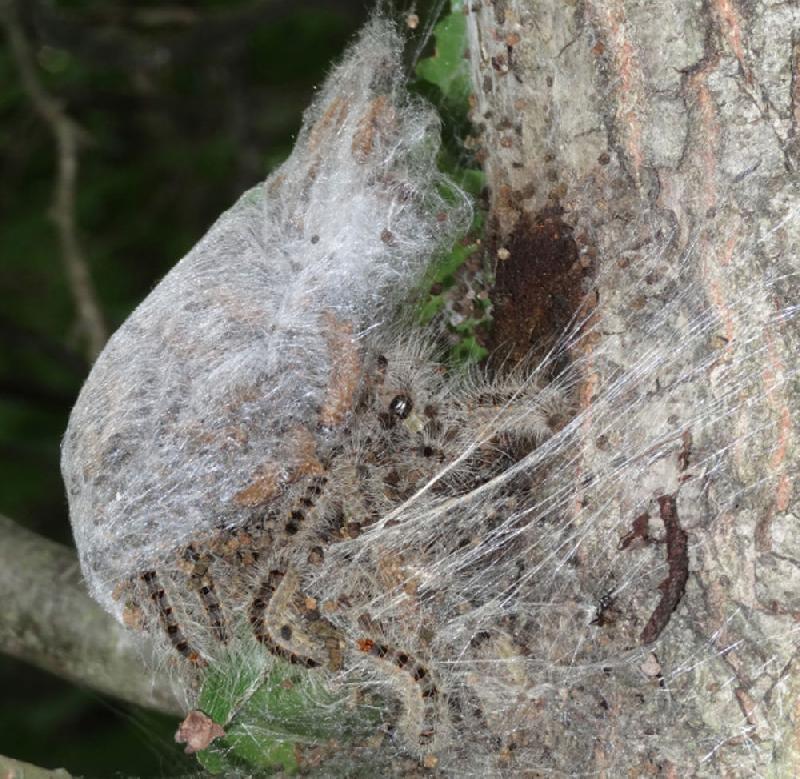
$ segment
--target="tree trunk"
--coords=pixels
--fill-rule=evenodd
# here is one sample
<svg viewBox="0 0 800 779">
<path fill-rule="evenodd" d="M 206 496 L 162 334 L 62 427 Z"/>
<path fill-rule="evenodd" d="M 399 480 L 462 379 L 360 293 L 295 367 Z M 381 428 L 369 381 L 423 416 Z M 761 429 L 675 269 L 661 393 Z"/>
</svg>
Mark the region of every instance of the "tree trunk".
<svg viewBox="0 0 800 779">
<path fill-rule="evenodd" d="M 797 507 L 800 329 L 797 318 L 800 225 L 798 184 L 800 97 L 800 4 L 743 0 L 499 0 L 473 4 L 468 12 L 475 105 L 490 186 L 494 249 L 499 252 L 496 309 L 500 340 L 512 329 L 525 334 L 519 350 L 553 338 L 575 315 L 584 319 L 567 346 L 568 361 L 577 369 L 578 434 L 565 478 L 575 484 L 569 519 L 575 529 L 575 564 L 587 592 L 596 593 L 594 673 L 586 666 L 556 694 L 538 701 L 544 770 L 610 776 L 788 776 L 800 773 L 800 670 L 797 653 L 800 600 L 800 530 Z"/>
</svg>

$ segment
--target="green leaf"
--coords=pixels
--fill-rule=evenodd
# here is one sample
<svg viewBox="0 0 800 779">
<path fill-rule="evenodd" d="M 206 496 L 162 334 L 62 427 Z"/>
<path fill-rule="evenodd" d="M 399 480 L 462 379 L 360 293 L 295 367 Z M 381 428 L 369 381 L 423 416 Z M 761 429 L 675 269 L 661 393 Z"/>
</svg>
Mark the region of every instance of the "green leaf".
<svg viewBox="0 0 800 779">
<path fill-rule="evenodd" d="M 245 725 L 241 725 L 227 735 L 226 740 L 231 747 L 232 753 L 250 767 L 273 772 L 279 770 L 290 775 L 296 774 L 298 770 L 298 765 L 294 742 L 274 739 L 265 736 Z"/>
<path fill-rule="evenodd" d="M 214 775 L 222 774 L 227 769 L 233 768 L 224 753 L 216 744 L 212 744 L 207 749 L 197 753 L 196 756 L 199 763 L 204 768 L 210 773 Z"/>
<path fill-rule="evenodd" d="M 425 325 L 431 322 L 436 315 L 440 312 L 444 304 L 444 297 L 441 295 L 432 295 L 420 306 L 419 318 L 420 324 Z"/>
<path fill-rule="evenodd" d="M 456 272 L 470 256 L 476 252 L 480 247 L 480 243 L 471 243 L 464 245 L 458 244 L 454 246 L 452 250 L 438 261 L 435 266 L 434 277 L 433 282 L 445 283 L 449 285 L 453 283 L 453 277 Z"/>
<path fill-rule="evenodd" d="M 295 774 L 298 769 L 296 746 L 335 739 L 344 742 L 373 733 L 385 714 L 379 705 L 352 707 L 344 695 L 330 690 L 319 675 L 272 658 L 258 647 L 252 651 L 225 658 L 208 671 L 198 701 L 198 707 L 226 730 L 226 734 L 196 756 L 207 771 L 217 774 L 231 772 L 238 767 L 266 772 L 281 771 L 285 774 Z"/>
<path fill-rule="evenodd" d="M 462 11 L 455 10 L 443 18 L 434 28 L 434 35 L 436 43 L 434 55 L 419 61 L 416 68 L 417 77 L 438 87 L 442 94 L 444 102 L 452 108 L 457 108 L 466 113 L 469 96 L 472 92 L 467 61 L 465 57 L 466 47 L 466 18 Z"/>
<path fill-rule="evenodd" d="M 467 364 L 478 363 L 490 354 L 487 349 L 478 343 L 477 338 L 473 335 L 463 338 L 453 350 L 453 358 L 457 364 Z"/>
<path fill-rule="evenodd" d="M 416 67 L 417 80 L 415 88 L 438 106 L 443 126 L 443 144 L 437 162 L 439 169 L 448 176 L 450 183 L 440 184 L 439 193 L 447 202 L 457 200 L 456 186 L 478 200 L 485 186 L 485 174 L 475 164 L 463 141 L 470 131 L 469 119 L 469 97 L 472 91 L 468 62 L 465 57 L 467 46 L 467 29 L 462 0 L 451 0 L 450 11 L 434 26 L 435 50 L 433 55 L 419 61 Z M 482 234 L 485 218 L 484 213 L 476 207 L 472 223 L 467 234 L 472 240 L 467 241 L 463 236 L 449 251 L 434 259 L 423 286 L 434 289 L 423 295 L 418 308 L 418 322 L 425 327 L 444 311 L 450 296 L 447 292 L 455 285 L 457 272 L 475 252 L 480 250 L 480 243 L 474 240 Z M 484 315 L 479 319 L 472 318 L 455 325 L 444 317 L 442 322 L 459 338 L 449 354 L 452 362 L 458 365 L 481 361 L 488 352 L 478 342 L 476 334 L 479 327 L 488 326 L 490 320 L 491 302 L 487 300 L 476 303 Z"/>
<path fill-rule="evenodd" d="M 481 192 L 486 185 L 486 178 L 483 170 L 472 168 L 462 168 L 454 172 L 453 177 L 456 183 L 469 194 L 475 197 L 479 196 Z M 478 230 L 481 228 L 483 215 L 480 211 L 476 211 L 475 220 L 481 220 L 481 223 L 477 224 L 473 221 L 472 230 Z"/>
</svg>

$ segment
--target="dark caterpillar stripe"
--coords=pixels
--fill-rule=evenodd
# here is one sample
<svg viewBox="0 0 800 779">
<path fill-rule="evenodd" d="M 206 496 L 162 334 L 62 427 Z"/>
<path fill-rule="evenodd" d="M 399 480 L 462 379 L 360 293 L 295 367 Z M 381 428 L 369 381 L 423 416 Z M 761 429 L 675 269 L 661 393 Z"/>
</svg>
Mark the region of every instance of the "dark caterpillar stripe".
<svg viewBox="0 0 800 779">
<path fill-rule="evenodd" d="M 165 590 L 160 585 L 156 571 L 149 571 L 142 574 L 141 578 L 145 583 L 151 598 L 156 606 L 159 615 L 170 641 L 180 654 L 196 665 L 205 665 L 205 661 L 201 657 L 198 652 L 191 647 L 175 618 L 173 610 L 169 603 Z"/>
<path fill-rule="evenodd" d="M 362 638 L 357 641 L 357 646 L 360 651 L 383 661 L 391 664 L 409 676 L 418 689 L 425 706 L 425 722 L 420 731 L 419 736 L 421 743 L 429 743 L 433 738 L 433 724 L 436 714 L 434 707 L 439 692 L 431 676 L 425 667 L 406 652 L 399 651 L 384 643 L 367 638 Z"/>
<path fill-rule="evenodd" d="M 293 536 L 298 533 L 307 517 L 307 513 L 315 507 L 317 500 L 323 493 L 328 480 L 326 476 L 315 476 L 308 483 L 302 495 L 297 498 L 291 506 L 287 513 L 287 517 L 284 526 L 284 530 L 288 536 Z"/>
<path fill-rule="evenodd" d="M 256 638 L 271 654 L 280 658 L 294 665 L 301 665 L 307 668 L 314 668 L 319 667 L 320 663 L 311 658 L 300 655 L 289 650 L 279 645 L 269 636 L 265 633 L 260 634 L 256 634 Z"/>
<path fill-rule="evenodd" d="M 294 665 L 301 665 L 307 668 L 315 668 L 321 664 L 312 658 L 297 654 L 277 643 L 270 635 L 266 620 L 266 612 L 270 602 L 285 576 L 284 572 L 273 569 L 259 587 L 249 609 L 249 619 L 255 638 L 272 654 Z M 291 638 L 291 630 L 285 625 L 282 631 L 287 630 L 289 634 L 286 638 Z"/>
<path fill-rule="evenodd" d="M 213 581 L 208 570 L 211 559 L 208 554 L 202 555 L 196 552 L 194 548 L 190 546 L 189 553 L 191 558 L 195 563 L 190 576 L 192 582 L 199 595 L 205 609 L 209 616 L 211 625 L 218 640 L 224 643 L 228 640 L 224 617 L 220 603 L 216 595 Z"/>
</svg>

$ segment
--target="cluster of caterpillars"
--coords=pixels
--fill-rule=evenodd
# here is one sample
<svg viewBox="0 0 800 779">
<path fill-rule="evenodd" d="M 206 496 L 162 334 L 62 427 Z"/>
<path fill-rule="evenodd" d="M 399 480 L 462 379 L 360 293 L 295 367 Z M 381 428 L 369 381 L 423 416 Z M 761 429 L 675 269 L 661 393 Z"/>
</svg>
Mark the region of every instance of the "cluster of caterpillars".
<svg viewBox="0 0 800 779">
<path fill-rule="evenodd" d="M 342 665 L 342 652 L 335 628 L 317 614 L 316 621 L 324 627 L 318 633 L 327 636 L 323 643 L 327 664 L 321 658 L 302 653 L 291 648 L 295 630 L 288 620 L 276 627 L 270 624 L 268 613 L 276 598 L 289 599 L 294 593 L 293 577 L 284 570 L 273 568 L 266 575 L 255 590 L 247 612 L 248 619 L 253 636 L 270 654 L 290 664 L 312 669 L 326 665 L 331 670 L 339 670 Z M 420 743 L 428 743 L 433 737 L 434 706 L 438 695 L 437 687 L 428 668 L 409 653 L 392 646 L 385 641 L 365 636 L 355 642 L 355 649 L 387 664 L 395 671 L 401 671 L 417 689 L 425 707 L 425 726 L 419 734 Z M 213 636 L 222 643 L 228 642 L 230 636 L 220 602 L 217 596 L 211 572 L 213 557 L 207 552 L 201 552 L 192 543 L 183 554 L 192 564 L 189 580 L 205 610 Z M 198 650 L 192 645 L 178 622 L 173 607 L 156 571 L 150 569 L 139 577 L 145 585 L 160 622 L 170 642 L 181 656 L 198 667 L 206 666 L 207 662 Z"/>
<path fill-rule="evenodd" d="M 389 377 L 390 361 L 381 354 L 361 373 L 362 381 L 346 383 L 344 394 L 358 425 L 360 447 L 358 456 L 339 450 L 293 485 L 291 496 L 275 497 L 238 531 L 221 531 L 213 538 L 193 542 L 179 555 L 188 586 L 202 608 L 205 633 L 225 644 L 236 630 L 226 622 L 227 605 L 234 604 L 251 633 L 270 655 L 298 667 L 336 671 L 344 667 L 345 652 L 366 656 L 400 684 L 414 711 L 415 737 L 422 748 L 433 744 L 438 715 L 445 706 L 454 722 L 461 716 L 459 695 L 444 695 L 429 666 L 406 647 L 394 646 L 384 627 L 362 614 L 353 632 L 340 630 L 321 615 L 329 606 L 351 608 L 358 605 L 341 598 L 321 604 L 304 593 L 301 577 L 289 560 L 293 554 L 313 569 L 320 569 L 329 546 L 355 537 L 408 497 L 442 468 L 442 463 L 458 453 L 458 425 L 494 421 L 511 396 L 505 386 L 473 397 L 465 406 L 463 420 L 457 410 L 443 417 L 435 395 L 408 378 Z M 462 472 L 440 481 L 435 490 L 458 493 L 493 475 L 509 455 L 519 459 L 536 444 L 526 424 L 502 428 L 465 463 Z M 192 632 L 181 628 L 168 596 L 171 585 L 183 594 L 185 586 L 150 570 L 141 575 L 160 622 L 174 648 L 193 665 L 206 665 L 202 646 L 192 644 Z M 344 475 L 351 480 L 347 485 L 337 484 Z M 238 587 L 228 579 L 240 577 Z"/>
<path fill-rule="evenodd" d="M 430 668 L 408 647 L 393 646 L 384 627 L 361 615 L 351 631 L 340 631 L 321 614 L 330 606 L 338 610 L 341 597 L 318 608 L 316 599 L 305 594 L 301 576 L 288 560 L 293 554 L 314 570 L 325 560 L 327 546 L 357 537 L 394 506 L 401 503 L 438 472 L 460 446 L 456 428 L 463 424 L 484 424 L 485 418 L 494 419 L 510 398 L 504 388 L 476 397 L 466 406 L 443 417 L 435 394 L 407 379 L 389 379 L 387 357 L 379 356 L 362 375 L 363 382 L 347 384 L 348 401 L 358 419 L 360 448 L 357 455 L 342 449 L 292 485 L 292 492 L 260 509 L 246 525 L 235 531 L 220 530 L 215 537 L 191 543 L 178 557 L 190 591 L 195 592 L 206 626 L 202 632 L 225 644 L 239 628 L 226 623 L 227 605 L 234 604 L 252 635 L 273 656 L 298 667 L 336 671 L 343 667 L 345 654 L 365 656 L 384 667 L 386 674 L 400 682 L 408 695 L 416 696 L 420 725 L 416 734 L 421 745 L 431 744 L 440 703 L 451 706 L 456 702 L 443 694 Z M 534 445 L 526 426 L 503 429 L 464 463 L 463 472 L 441 480 L 435 490 L 458 494 L 492 475 L 509 456 L 520 457 Z M 192 632 L 181 628 L 164 586 L 183 593 L 185 586 L 151 570 L 141 575 L 160 622 L 174 648 L 193 665 L 206 665 L 203 647 L 192 643 Z M 348 485 L 337 484 L 343 476 L 352 480 Z M 358 607 L 344 598 L 344 608 Z M 228 580 L 240 576 L 238 587 Z"/>
<path fill-rule="evenodd" d="M 379 357 L 358 410 L 374 414 L 374 427 L 395 442 L 398 452 L 381 451 L 369 457 L 383 461 L 379 486 L 375 474 L 367 477 L 364 466 L 353 468 L 363 514 L 355 521 L 342 522 L 342 528 L 331 526 L 330 517 L 337 514 L 329 483 L 330 469 L 304 477 L 305 485 L 297 484 L 293 499 L 275 502 L 238 531 L 219 531 L 213 538 L 192 541 L 177 557 L 189 588 L 162 572 L 150 569 L 136 577 L 144 583 L 155 614 L 176 652 L 196 666 L 205 666 L 208 660 L 200 644 L 194 645 L 191 631 L 180 624 L 168 592 L 174 586 L 177 592 L 195 592 L 206 627 L 200 629 L 222 644 L 228 642 L 236 630 L 226 622 L 225 601 L 236 599 L 254 637 L 270 654 L 293 665 L 311 669 L 325 667 L 333 672 L 342 668 L 346 648 L 384 663 L 391 675 L 401 674 L 410 690 L 416 689 L 423 705 L 425 725 L 419 735 L 421 743 L 432 740 L 435 702 L 439 693 L 429 669 L 406 650 L 389 645 L 379 625 L 366 629 L 356 641 L 347 641 L 337 629 L 321 615 L 314 598 L 305 597 L 297 574 L 271 554 L 303 544 L 307 550 L 307 563 L 315 568 L 325 559 L 325 546 L 356 536 L 381 516 L 374 494 L 377 489 L 397 501 L 401 467 L 392 465 L 391 461 L 408 462 L 411 439 L 403 424 L 415 407 L 411 394 L 401 390 L 390 392 L 384 386 L 387 358 Z M 231 597 L 226 570 L 246 571 L 242 580 L 248 582 Z M 442 458 L 427 444 L 415 453 L 436 469 Z M 437 413 L 429 406 L 425 408 L 424 420 L 431 425 Z M 259 561 L 265 572 L 257 579 L 255 572 Z M 215 572 L 225 580 L 214 581 Z M 303 601 L 312 605 L 303 609 Z"/>
</svg>

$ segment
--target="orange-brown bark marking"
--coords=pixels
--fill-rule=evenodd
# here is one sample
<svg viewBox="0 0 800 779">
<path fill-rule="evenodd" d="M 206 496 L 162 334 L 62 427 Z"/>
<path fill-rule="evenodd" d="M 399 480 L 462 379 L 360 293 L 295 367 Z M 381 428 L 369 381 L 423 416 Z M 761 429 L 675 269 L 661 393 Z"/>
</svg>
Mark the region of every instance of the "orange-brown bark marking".
<svg viewBox="0 0 800 779">
<path fill-rule="evenodd" d="M 791 411 L 780 380 L 784 373 L 785 367 L 768 330 L 766 336 L 768 347 L 767 358 L 769 362 L 762 372 L 762 380 L 768 402 L 778 418 L 776 441 L 770 461 L 770 472 L 779 472 L 783 469 L 793 433 Z M 775 514 L 788 510 L 793 489 L 793 483 L 788 473 L 782 473 L 778 480 L 775 496 L 771 506 L 759 519 L 756 526 L 756 546 L 761 551 L 772 551 L 771 527 Z"/>
<path fill-rule="evenodd" d="M 746 65 L 742 40 L 742 30 L 738 14 L 731 0 L 714 0 L 713 8 L 718 20 L 720 31 L 738 62 L 748 84 L 752 84 L 753 80 L 752 73 Z"/>
<path fill-rule="evenodd" d="M 616 73 L 616 120 L 633 176 L 638 183 L 644 163 L 644 156 L 642 145 L 643 132 L 641 114 L 646 102 L 644 83 L 638 56 L 634 45 L 626 35 L 629 25 L 623 4 L 617 0 L 596 4 L 595 12 L 601 33 L 606 40 L 606 48 L 609 52 L 611 60 L 610 64 Z"/>
</svg>

